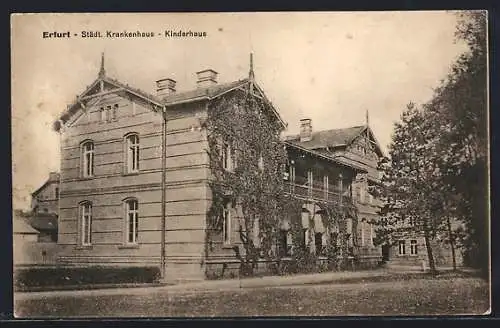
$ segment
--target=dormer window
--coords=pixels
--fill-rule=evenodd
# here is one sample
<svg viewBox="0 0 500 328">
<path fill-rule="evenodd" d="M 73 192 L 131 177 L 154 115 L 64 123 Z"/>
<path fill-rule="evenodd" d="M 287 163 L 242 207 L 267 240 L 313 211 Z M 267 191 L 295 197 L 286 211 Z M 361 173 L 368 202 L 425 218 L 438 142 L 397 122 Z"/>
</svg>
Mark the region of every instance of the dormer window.
<svg viewBox="0 0 500 328">
<path fill-rule="evenodd" d="M 260 155 L 258 159 L 258 167 L 260 171 L 263 171 L 264 169 L 264 160 L 262 155 Z"/>
</svg>

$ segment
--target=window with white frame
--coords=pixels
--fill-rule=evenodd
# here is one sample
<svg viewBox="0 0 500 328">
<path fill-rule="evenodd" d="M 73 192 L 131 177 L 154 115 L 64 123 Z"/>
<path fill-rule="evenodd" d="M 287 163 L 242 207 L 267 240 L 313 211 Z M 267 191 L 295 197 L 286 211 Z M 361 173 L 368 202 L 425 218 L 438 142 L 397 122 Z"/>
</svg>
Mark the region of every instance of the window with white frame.
<svg viewBox="0 0 500 328">
<path fill-rule="evenodd" d="M 136 134 L 131 134 L 126 137 L 126 172 L 130 173 L 139 172 L 139 152 L 140 148 L 139 141 L 139 136 Z"/>
<path fill-rule="evenodd" d="M 363 218 L 360 224 L 360 232 L 361 242 L 361 246 L 365 246 L 365 225 L 366 223 Z"/>
<path fill-rule="evenodd" d="M 232 228 L 231 211 L 232 205 L 231 207 L 231 202 L 227 202 L 223 209 L 222 213 L 223 223 L 223 240 L 224 244 L 228 245 L 231 244 L 232 240 L 231 236 Z"/>
<path fill-rule="evenodd" d="M 135 199 L 130 199 L 125 201 L 125 205 L 126 227 L 126 242 L 130 244 L 136 244 L 138 241 L 138 230 L 139 224 L 138 205 L 138 201 Z"/>
<path fill-rule="evenodd" d="M 411 240 L 410 243 L 410 255 L 418 255 L 418 247 L 417 240 Z"/>
<path fill-rule="evenodd" d="M 372 223 L 369 224 L 370 228 L 370 239 L 369 237 L 370 246 L 374 246 L 374 239 L 375 235 L 374 230 L 374 224 Z"/>
<path fill-rule="evenodd" d="M 258 159 L 258 169 L 261 171 L 265 170 L 264 169 L 264 160 L 262 155 L 260 155 Z"/>
<path fill-rule="evenodd" d="M 85 177 L 92 177 L 94 174 L 94 144 L 92 141 L 88 141 L 82 144 L 82 176 Z"/>
<path fill-rule="evenodd" d="M 112 120 L 116 120 L 117 118 L 117 114 L 119 106 L 118 104 L 114 104 L 113 106 L 112 113 Z"/>
<path fill-rule="evenodd" d="M 312 197 L 313 189 L 313 181 L 314 183 L 313 176 L 313 172 L 312 170 L 308 170 L 307 175 L 308 173 L 308 179 L 307 183 L 308 189 L 308 194 L 311 198 Z"/>
<path fill-rule="evenodd" d="M 369 204 L 373 204 L 373 199 L 374 201 L 373 195 L 370 193 L 368 193 L 368 202 Z"/>
<path fill-rule="evenodd" d="M 91 241 L 92 231 L 92 204 L 89 202 L 84 202 L 80 204 L 80 240 L 82 245 L 86 246 L 91 245 L 92 239 Z"/>
<path fill-rule="evenodd" d="M 232 151 L 230 145 L 226 143 L 225 142 L 222 146 L 222 161 L 223 169 L 228 170 L 226 171 L 231 171 L 232 169 L 233 160 L 232 159 Z"/>
<path fill-rule="evenodd" d="M 328 175 L 324 175 L 323 180 L 323 186 L 324 196 L 325 200 L 328 200 L 329 196 L 329 177 Z"/>
<path fill-rule="evenodd" d="M 110 122 L 112 119 L 112 108 L 109 104 L 107 107 L 106 105 L 106 122 Z"/>
<path fill-rule="evenodd" d="M 399 255 L 405 255 L 406 253 L 406 241 L 404 240 L 400 240 L 399 239 L 398 244 Z"/>
<path fill-rule="evenodd" d="M 364 186 L 360 186 L 359 193 L 359 200 L 362 204 L 363 203 L 365 202 L 365 191 Z"/>
<path fill-rule="evenodd" d="M 106 120 L 106 112 L 104 107 L 100 107 L 100 118 L 101 122 L 105 122 Z"/>
</svg>

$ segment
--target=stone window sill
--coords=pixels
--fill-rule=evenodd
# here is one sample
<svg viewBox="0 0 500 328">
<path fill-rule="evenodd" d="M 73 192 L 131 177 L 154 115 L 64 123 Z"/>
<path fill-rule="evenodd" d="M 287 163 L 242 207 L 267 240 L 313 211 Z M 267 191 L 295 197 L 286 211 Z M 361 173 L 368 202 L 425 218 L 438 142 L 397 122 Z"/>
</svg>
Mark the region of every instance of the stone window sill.
<svg viewBox="0 0 500 328">
<path fill-rule="evenodd" d="M 139 248 L 139 244 L 126 244 L 118 246 L 118 249 L 137 249 Z"/>
<path fill-rule="evenodd" d="M 93 249 L 93 245 L 79 245 L 74 248 L 77 250 L 89 250 Z"/>
<path fill-rule="evenodd" d="M 237 245 L 230 243 L 232 244 L 223 244 L 222 247 L 224 249 L 232 249 Z"/>
</svg>

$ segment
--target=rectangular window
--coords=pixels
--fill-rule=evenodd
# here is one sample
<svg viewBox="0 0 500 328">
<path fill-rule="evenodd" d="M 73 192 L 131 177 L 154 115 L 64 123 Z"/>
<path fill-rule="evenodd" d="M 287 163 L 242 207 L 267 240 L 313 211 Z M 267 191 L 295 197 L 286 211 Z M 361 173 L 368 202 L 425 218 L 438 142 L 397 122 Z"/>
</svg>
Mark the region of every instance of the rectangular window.
<svg viewBox="0 0 500 328">
<path fill-rule="evenodd" d="M 361 242 L 361 246 L 365 246 L 365 223 L 363 220 L 360 224 L 360 232 Z"/>
<path fill-rule="evenodd" d="M 291 188 L 291 192 L 293 193 L 295 189 L 295 168 L 293 160 L 290 166 L 290 177 Z"/>
<path fill-rule="evenodd" d="M 139 149 L 140 151 L 139 139 L 138 135 L 134 134 L 126 137 L 127 149 L 127 164 L 126 162 L 127 168 L 127 172 L 130 173 L 138 172 L 139 170 Z"/>
<path fill-rule="evenodd" d="M 59 189 L 57 186 L 55 189 L 55 198 L 59 198 Z"/>
<path fill-rule="evenodd" d="M 329 192 L 329 177 L 328 175 L 324 175 L 323 181 L 324 199 L 327 200 L 328 200 Z"/>
<path fill-rule="evenodd" d="M 360 187 L 359 192 L 360 198 L 359 196 L 359 201 L 362 203 L 366 202 L 365 201 L 365 191 L 363 187 Z"/>
<path fill-rule="evenodd" d="M 231 223 L 232 225 L 231 218 L 231 204 L 229 201 L 225 206 L 223 210 L 223 232 L 224 244 L 228 245 L 231 244 L 231 236 L 232 228 Z"/>
<path fill-rule="evenodd" d="M 291 237 L 291 233 L 288 231 L 284 230 L 280 230 L 279 235 L 279 244 L 278 246 L 279 250 L 279 254 L 283 257 L 290 256 L 291 254 L 291 244 L 292 246 Z"/>
<path fill-rule="evenodd" d="M 317 255 L 321 255 L 323 252 L 323 233 L 315 233 L 315 251 Z"/>
<path fill-rule="evenodd" d="M 410 243 L 410 254 L 413 255 L 418 255 L 418 249 L 417 240 L 411 240 Z"/>
<path fill-rule="evenodd" d="M 374 229 L 374 224 L 370 224 L 370 239 L 369 237 L 370 245 L 373 246 L 374 246 L 374 236 L 375 238 Z"/>
<path fill-rule="evenodd" d="M 112 114 L 112 120 L 116 120 L 117 118 L 117 114 L 119 105 L 118 104 L 114 104 Z"/>
<path fill-rule="evenodd" d="M 111 120 L 111 106 L 107 106 L 106 109 L 106 122 L 110 122 Z"/>
<path fill-rule="evenodd" d="M 222 145 L 222 164 L 224 169 L 228 171 L 231 171 L 232 169 L 232 154 L 231 147 L 227 144 L 226 143 Z"/>
<path fill-rule="evenodd" d="M 137 200 L 129 200 L 125 202 L 126 209 L 127 231 L 127 243 L 137 243 L 138 239 L 138 204 Z"/>
<path fill-rule="evenodd" d="M 308 170 L 308 183 L 307 181 L 308 187 L 308 193 L 309 197 L 312 197 L 313 189 L 313 182 L 314 182 L 313 178 L 313 174 L 312 170 Z"/>
<path fill-rule="evenodd" d="M 258 169 L 261 171 L 265 170 L 264 169 L 264 162 L 263 157 L 261 154 L 258 159 Z"/>
<path fill-rule="evenodd" d="M 405 255 L 406 253 L 406 244 L 405 240 L 399 240 L 398 245 L 399 251 L 399 255 Z"/>
<path fill-rule="evenodd" d="M 104 107 L 100 107 L 100 118 L 101 122 L 105 122 L 106 120 L 106 114 L 105 109 Z"/>
<path fill-rule="evenodd" d="M 85 203 L 80 205 L 81 221 L 81 244 L 84 245 L 91 245 L 91 239 L 92 227 L 91 229 L 92 221 L 92 205 L 89 203 Z"/>
</svg>

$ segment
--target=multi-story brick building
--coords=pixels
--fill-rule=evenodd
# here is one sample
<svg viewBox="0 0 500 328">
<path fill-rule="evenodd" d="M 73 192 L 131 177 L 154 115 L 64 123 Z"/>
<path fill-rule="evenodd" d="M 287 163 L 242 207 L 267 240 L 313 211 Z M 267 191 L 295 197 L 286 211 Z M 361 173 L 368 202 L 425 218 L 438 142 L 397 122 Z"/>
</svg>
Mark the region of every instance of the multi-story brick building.
<svg viewBox="0 0 500 328">
<path fill-rule="evenodd" d="M 248 78 L 227 83 L 217 83 L 218 73 L 210 69 L 197 72 L 197 89 L 177 93 L 176 81 L 168 78 L 157 81 L 157 95 L 151 95 L 106 76 L 103 59 L 98 77 L 61 115 L 55 126 L 61 137 L 60 210 L 58 243 L 62 249 L 59 263 L 70 265 L 161 265 L 167 279 L 202 279 L 222 265 L 235 267 L 237 263 L 232 247 L 223 247 L 227 238 L 234 240 L 231 244 L 238 243 L 237 225 L 226 221 L 229 217 L 233 221 L 241 220 L 236 209 L 228 209 L 222 234 L 212 241 L 212 247 L 207 248 L 207 214 L 211 204 L 209 147 L 205 125 L 210 105 L 222 96 L 243 96 L 250 85 L 253 97 L 264 102 L 269 118 L 286 127 L 277 110 L 254 80 L 252 67 Z M 291 183 L 298 198 L 303 196 L 305 212 L 315 217 L 314 198 L 339 197 L 345 193 L 352 194 L 352 182 L 360 176 L 370 174 L 370 170 L 348 157 L 344 159 L 323 149 L 314 149 L 299 141 L 285 141 L 291 164 L 295 163 Z M 324 243 L 323 231 L 319 223 L 313 231 L 305 225 L 305 234 L 314 233 L 313 251 L 319 250 Z M 303 190 L 301 178 L 309 181 L 310 187 Z M 372 137 L 368 128 L 358 132 L 361 139 L 365 132 Z M 370 228 L 362 231 L 362 236 L 370 236 Z M 378 152 L 376 142 L 371 142 L 373 151 Z M 285 227 L 282 240 L 288 244 Z"/>
</svg>

